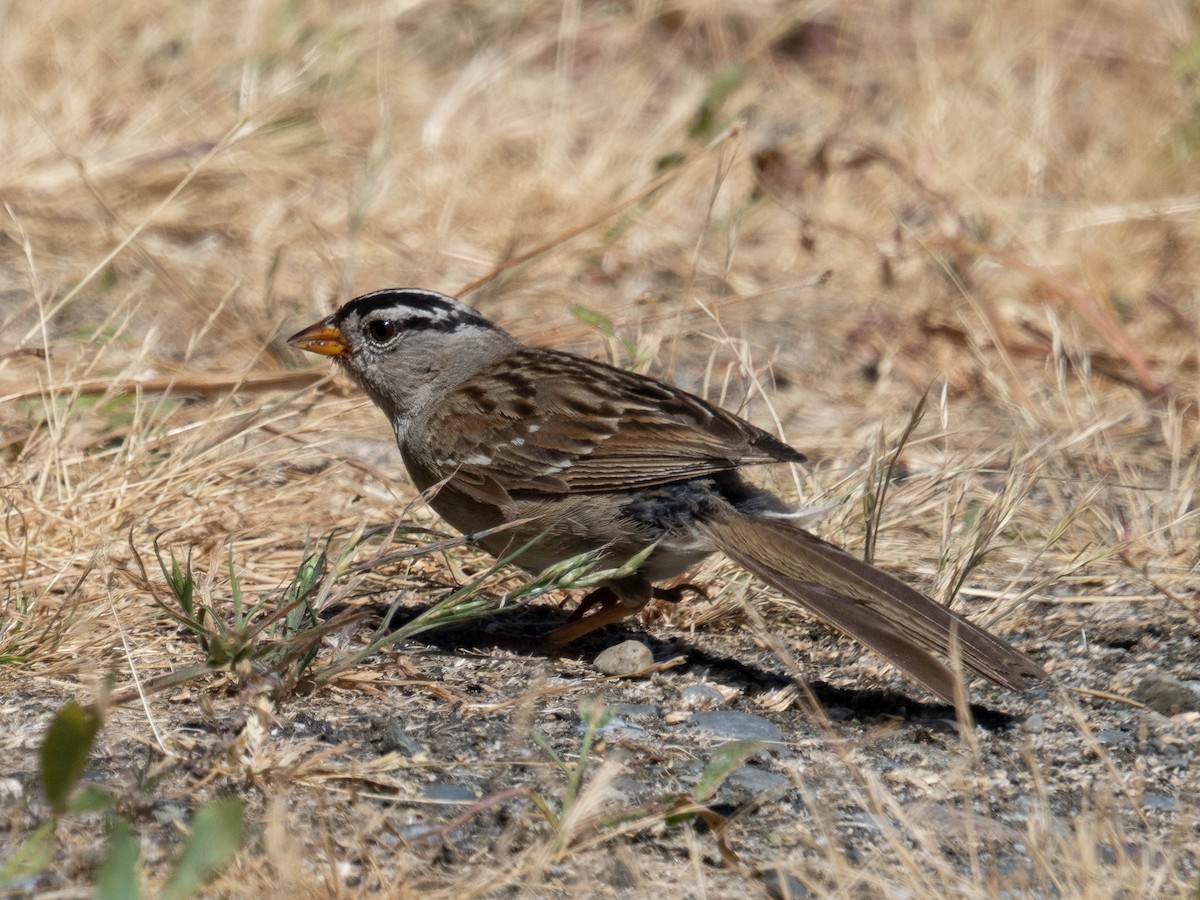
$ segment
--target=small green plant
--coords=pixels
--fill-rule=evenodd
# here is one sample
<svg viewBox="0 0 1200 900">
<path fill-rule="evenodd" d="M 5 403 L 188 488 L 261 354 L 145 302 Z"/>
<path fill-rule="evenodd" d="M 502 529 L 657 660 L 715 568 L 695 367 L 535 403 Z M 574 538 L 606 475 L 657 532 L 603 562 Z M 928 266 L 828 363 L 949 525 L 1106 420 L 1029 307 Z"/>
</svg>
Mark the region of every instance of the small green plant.
<svg viewBox="0 0 1200 900">
<path fill-rule="evenodd" d="M 26 838 L 0 866 L 0 891 L 47 870 L 54 859 L 54 839 L 58 823 L 67 816 L 101 812 L 105 818 L 106 846 L 95 878 L 95 896 L 101 900 L 130 900 L 141 896 L 138 836 L 132 824 L 116 812 L 116 797 L 94 786 L 81 786 L 80 781 L 103 721 L 98 707 L 69 702 L 58 710 L 48 726 L 39 749 L 39 770 L 42 793 L 52 814 Z M 192 818 L 191 831 L 160 895 L 171 900 L 186 900 L 233 858 L 243 841 L 243 806 L 236 798 L 224 798 L 200 804 Z"/>
<path fill-rule="evenodd" d="M 357 534 L 330 560 L 330 537 L 319 550 L 306 545 L 291 581 L 252 602 L 247 601 L 230 551 L 228 566 L 229 603 L 199 602 L 190 554 L 179 560 L 173 552 L 164 555 L 157 542 L 153 549 L 170 597 L 162 600 L 142 567 L 143 582 L 161 609 L 177 624 L 194 635 L 205 656 L 204 662 L 141 685 L 142 694 L 170 688 L 221 668 L 244 677 L 269 678 L 276 701 L 286 697 L 300 682 L 320 683 L 374 655 L 389 646 L 435 628 L 485 618 L 520 607 L 550 591 L 589 588 L 634 573 L 655 547 L 650 546 L 619 567 L 597 568 L 602 553 L 591 552 L 558 562 L 501 596 L 485 591 L 487 581 L 543 537 L 538 535 L 492 565 L 470 581 L 454 589 L 434 605 L 400 626 L 392 625 L 405 594 L 396 599 L 364 646 L 319 664 L 317 658 L 324 636 L 367 614 L 353 608 L 322 622 L 317 613 L 328 605 L 331 593 L 344 576 L 446 550 L 493 532 L 421 543 L 414 547 L 352 564 L 351 557 L 366 541 L 382 534 L 429 535 L 424 529 L 383 528 Z M 113 698 L 123 703 L 136 696 L 131 691 Z"/>
<path fill-rule="evenodd" d="M 285 637 L 299 633 L 305 620 L 315 625 L 315 614 L 306 601 L 319 580 L 325 561 L 325 552 L 309 552 L 307 545 L 295 575 L 279 596 L 269 593 L 247 607 L 235 566 L 231 547 L 229 553 L 229 588 L 233 615 L 228 621 L 212 606 L 197 604 L 195 600 L 195 579 L 192 569 L 190 551 L 182 566 L 171 552 L 169 568 L 156 541 L 154 549 L 159 565 L 178 610 L 160 601 L 160 605 L 172 619 L 195 635 L 207 658 L 209 668 L 231 667 L 261 656 L 264 648 L 259 638 L 269 627 L 281 623 Z"/>
<path fill-rule="evenodd" d="M 27 650 L 30 614 L 35 604 L 35 598 L 31 595 L 18 591 L 0 603 L 0 665 L 12 665 L 24 662 L 29 658 Z"/>
<path fill-rule="evenodd" d="M 718 746 L 702 773 L 695 789 L 690 795 L 669 798 L 670 812 L 665 818 L 666 824 L 671 825 L 681 824 L 699 817 L 716 837 L 720 854 L 726 865 L 734 866 L 741 862 L 728 843 L 726 832 L 733 817 L 716 812 L 710 805 L 720 787 L 731 774 L 742 767 L 749 758 L 769 748 L 763 742 L 751 740 L 733 740 Z"/>
<path fill-rule="evenodd" d="M 234 563 L 232 547 L 229 556 L 229 608 L 214 602 L 198 602 L 190 552 L 181 562 L 172 551 L 165 557 L 156 540 L 154 552 L 171 598 L 161 600 L 142 567 L 143 582 L 160 608 L 181 627 L 193 634 L 206 657 L 203 664 L 182 669 L 142 686 L 142 690 L 151 692 L 188 681 L 217 669 L 226 669 L 244 676 L 268 677 L 273 681 L 276 700 L 286 695 L 309 675 L 324 636 L 360 614 L 352 612 L 320 622 L 316 613 L 324 604 L 338 577 L 346 572 L 351 548 L 347 548 L 328 565 L 328 539 L 322 549 L 311 549 L 307 541 L 291 581 L 248 604 Z M 129 699 L 121 694 L 116 702 Z"/>
<path fill-rule="evenodd" d="M 597 731 L 605 727 L 612 720 L 612 713 L 598 698 L 590 698 L 580 703 L 580 714 L 584 727 L 584 734 L 581 742 L 578 761 L 573 765 L 567 763 L 556 753 L 544 736 L 534 731 L 531 738 L 550 756 L 555 766 L 566 778 L 566 786 L 556 813 L 548 801 L 536 794 L 531 794 L 531 800 L 547 820 L 555 831 L 559 831 L 563 820 L 568 816 L 578 797 L 589 762 L 590 753 Z"/>
<path fill-rule="evenodd" d="M 728 844 L 725 833 L 732 819 L 712 809 L 711 804 L 724 780 L 753 756 L 769 748 L 764 742 L 749 740 L 733 740 L 719 746 L 703 770 L 695 788 L 690 794 L 666 794 L 645 805 L 615 813 L 607 812 L 589 821 L 566 824 L 579 804 L 585 778 L 592 764 L 592 752 L 598 733 L 612 721 L 612 712 L 597 698 L 589 698 L 580 703 L 579 709 L 584 731 L 576 761 L 572 764 L 563 759 L 540 733 L 534 732 L 532 738 L 547 754 L 567 781 L 558 804 L 534 792 L 529 798 L 551 826 L 555 842 L 561 850 L 587 837 L 611 836 L 658 821 L 674 827 L 700 818 L 716 837 L 721 858 L 729 865 L 737 865 L 740 860 Z"/>
<path fill-rule="evenodd" d="M 637 341 L 635 336 L 626 331 L 619 333 L 611 318 L 603 313 L 579 304 L 572 307 L 572 315 L 581 323 L 599 332 L 607 342 L 610 361 L 615 365 L 626 366 L 635 371 L 642 371 L 653 362 L 657 352 L 657 346 Z"/>
<path fill-rule="evenodd" d="M 48 613 L 39 606 L 40 596 L 23 592 L 18 589 L 5 600 L 0 600 L 0 665 L 15 665 L 24 663 L 56 648 L 61 641 L 63 633 L 74 615 L 82 596 L 81 588 L 95 566 L 91 559 L 66 593 L 65 602 L 51 603 Z"/>
<path fill-rule="evenodd" d="M 735 62 L 729 62 L 716 73 L 711 84 L 689 126 L 689 138 L 710 142 L 729 124 L 729 118 L 722 115 L 722 109 L 731 95 L 743 81 L 744 73 L 742 66 Z"/>
</svg>

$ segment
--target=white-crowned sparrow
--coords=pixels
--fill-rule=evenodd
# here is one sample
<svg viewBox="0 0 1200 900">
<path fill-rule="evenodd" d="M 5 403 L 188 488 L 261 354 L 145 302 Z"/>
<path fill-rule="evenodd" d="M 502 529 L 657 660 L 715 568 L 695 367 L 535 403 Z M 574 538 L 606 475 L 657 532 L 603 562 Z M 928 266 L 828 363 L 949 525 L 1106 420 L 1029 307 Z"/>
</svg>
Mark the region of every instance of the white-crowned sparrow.
<svg viewBox="0 0 1200 900">
<path fill-rule="evenodd" d="M 449 524 L 468 534 L 525 518 L 531 522 L 478 540 L 492 554 L 501 555 L 542 535 L 516 562 L 532 572 L 577 554 L 600 548 L 604 564 L 618 566 L 657 541 L 638 573 L 607 585 L 586 598 L 570 622 L 551 634 L 555 641 L 571 640 L 641 609 L 654 595 L 675 596 L 652 585 L 676 577 L 713 552 L 720 551 L 833 626 L 866 644 L 945 700 L 953 702 L 956 677 L 939 656 L 950 658 L 952 643 L 967 668 L 1015 691 L 1045 673 L 1032 658 L 886 573 L 799 528 L 780 499 L 742 479 L 742 466 L 804 460 L 804 455 L 745 421 L 671 385 L 568 353 L 525 346 L 465 304 L 432 291 L 390 288 L 361 296 L 288 340 L 294 346 L 335 358 L 390 420 L 411 478 Z"/>
</svg>

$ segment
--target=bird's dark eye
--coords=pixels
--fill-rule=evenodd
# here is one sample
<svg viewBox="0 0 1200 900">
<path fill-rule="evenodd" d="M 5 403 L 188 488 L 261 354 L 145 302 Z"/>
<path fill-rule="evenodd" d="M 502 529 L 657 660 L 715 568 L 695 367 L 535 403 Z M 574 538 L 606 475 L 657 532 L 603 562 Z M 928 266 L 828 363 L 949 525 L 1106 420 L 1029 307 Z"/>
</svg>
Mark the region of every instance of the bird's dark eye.
<svg viewBox="0 0 1200 900">
<path fill-rule="evenodd" d="M 396 326 L 393 321 L 385 319 L 377 319 L 367 323 L 366 330 L 370 338 L 377 343 L 384 343 L 391 339 L 396 334 Z"/>
</svg>

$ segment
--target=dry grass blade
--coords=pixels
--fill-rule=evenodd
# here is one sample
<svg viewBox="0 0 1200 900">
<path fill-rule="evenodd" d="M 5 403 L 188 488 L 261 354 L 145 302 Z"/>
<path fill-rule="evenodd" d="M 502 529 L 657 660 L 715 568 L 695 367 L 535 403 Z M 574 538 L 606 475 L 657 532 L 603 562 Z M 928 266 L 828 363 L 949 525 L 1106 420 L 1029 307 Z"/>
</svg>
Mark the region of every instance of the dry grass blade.
<svg viewBox="0 0 1200 900">
<path fill-rule="evenodd" d="M 8 3 L 0 68 L 0 744 L 0 894 L 95 894 L 110 843 L 141 851 L 129 871 L 142 893 L 160 892 L 203 804 L 235 797 L 253 838 L 204 890 L 215 896 L 744 896 L 806 889 L 811 897 L 1196 897 L 1196 781 L 1200 446 L 1197 269 L 1200 264 L 1200 17 L 1186 4 L 657 4 L 221 4 L 87 3 Z M 539 642 L 564 616 L 555 586 L 597 578 L 582 565 L 532 582 L 443 531 L 410 485 L 388 426 L 348 382 L 297 358 L 281 339 L 358 293 L 399 284 L 486 295 L 486 313 L 518 336 L 658 375 L 740 412 L 808 455 L 808 465 L 753 474 L 812 510 L 805 525 L 1001 634 L 1049 670 L 1054 690 L 964 694 L 972 723 L 718 558 L 690 574 L 712 599 L 660 605 L 563 653 Z M 46 819 L 36 747 L 55 711 L 104 693 L 116 684 L 79 785 L 109 794 L 107 809 Z M 701 804 L 696 789 L 723 741 L 762 728 L 783 751 L 745 757 Z M 590 661 L 601 645 L 634 636 L 655 659 L 639 677 L 602 678 Z M 577 769 L 593 694 L 614 713 Z M 931 383 L 922 424 L 897 447 L 875 450 L 878 434 L 900 435 Z"/>
<path fill-rule="evenodd" d="M 863 503 L 867 513 L 865 526 L 863 558 L 868 563 L 873 562 L 880 524 L 889 486 L 896 479 L 900 457 L 923 417 L 928 396 L 927 390 L 915 406 L 903 431 L 897 439 L 893 450 L 888 454 L 886 462 L 881 465 L 874 459 L 868 469 L 869 482 L 863 496 Z M 876 455 L 882 452 L 882 433 L 873 451 Z"/>
<path fill-rule="evenodd" d="M 236 378 L 196 374 L 116 381 L 110 378 L 85 379 L 48 387 L 29 387 L 0 397 L 0 403 L 25 400 L 69 392 L 77 396 L 127 394 L 226 395 L 232 392 L 253 392 L 298 389 L 314 385 L 329 379 L 329 372 L 322 371 L 250 376 Z"/>
</svg>

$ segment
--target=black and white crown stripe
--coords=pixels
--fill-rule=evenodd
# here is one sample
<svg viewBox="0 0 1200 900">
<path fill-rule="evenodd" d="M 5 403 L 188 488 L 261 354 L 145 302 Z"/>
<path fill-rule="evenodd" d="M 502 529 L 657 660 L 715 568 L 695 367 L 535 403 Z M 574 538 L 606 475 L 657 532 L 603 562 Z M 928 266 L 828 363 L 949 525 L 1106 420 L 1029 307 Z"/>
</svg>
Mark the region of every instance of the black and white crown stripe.
<svg viewBox="0 0 1200 900">
<path fill-rule="evenodd" d="M 401 289 L 385 289 L 363 295 L 348 302 L 338 313 L 339 323 L 354 314 L 365 322 L 372 318 L 383 317 L 392 319 L 400 330 L 454 331 L 463 326 L 494 328 L 492 323 L 470 307 L 451 297 L 432 291 L 405 288 Z"/>
</svg>

